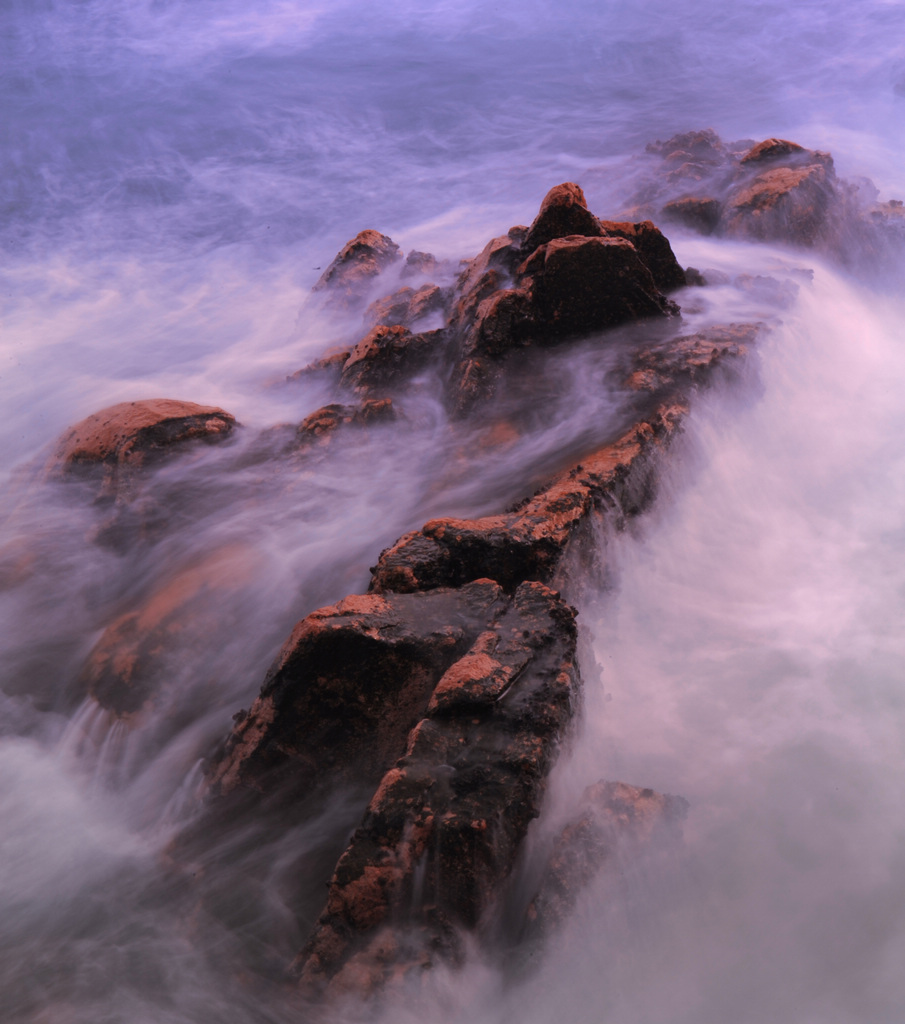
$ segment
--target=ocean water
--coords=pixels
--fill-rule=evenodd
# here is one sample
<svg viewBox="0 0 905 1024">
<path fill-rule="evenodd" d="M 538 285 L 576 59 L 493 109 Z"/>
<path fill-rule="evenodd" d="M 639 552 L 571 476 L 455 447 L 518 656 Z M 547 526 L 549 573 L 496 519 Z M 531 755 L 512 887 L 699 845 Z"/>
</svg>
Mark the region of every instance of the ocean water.
<svg viewBox="0 0 905 1024">
<path fill-rule="evenodd" d="M 283 387 L 284 377 L 360 329 L 310 304 L 308 292 L 341 244 L 365 227 L 455 261 L 515 223 L 529 223 L 549 186 L 573 179 L 602 217 L 621 209 L 646 142 L 706 126 L 728 139 L 782 137 L 832 152 L 842 177 L 871 177 L 883 200 L 905 197 L 905 12 L 897 2 L 753 3 L 348 2 L 107 0 L 7 2 L 0 13 L 3 145 L 0 149 L 0 645 L 0 1016 L 13 1024 L 240 1024 L 304 1019 L 280 984 L 280 968 L 297 952 L 314 897 L 296 885 L 300 871 L 318 883 L 357 812 L 354 794 L 286 837 L 227 830 L 210 844 L 227 852 L 204 868 L 217 913 L 199 913 L 191 885 L 167 868 L 167 844 L 195 811 L 200 760 L 257 692 L 268 664 L 298 617 L 364 587 L 379 549 L 433 515 L 483 515 L 520 496 L 619 412 L 598 353 L 581 345 L 558 361 L 535 429 L 502 447 L 451 429 L 430 387 L 410 401 L 405 425 L 347 441 L 303 472 L 248 457 L 260 430 L 301 419 L 329 398 L 317 383 Z M 736 386 L 701 396 L 665 471 L 658 505 L 623 534 L 600 536 L 610 572 L 575 588 L 584 640 L 600 667 L 585 664 L 585 710 L 577 734 L 552 778 L 547 809 L 529 840 L 530 858 L 589 783 L 605 777 L 684 796 L 691 804 L 682 851 L 621 867 L 619 884 L 594 887 L 535 967 L 516 976 L 485 950 L 459 976 L 437 977 L 420 1002 L 381 1009 L 384 1019 L 691 1024 L 898 1024 L 905 1010 L 905 812 L 902 807 L 905 676 L 905 452 L 905 308 L 896 261 L 880 275 L 841 269 L 819 254 L 669 234 L 681 263 L 723 271 L 728 283 L 679 295 L 687 325 L 757 318 L 769 327 Z M 46 479 L 43 468 L 64 428 L 105 405 L 155 396 L 222 405 L 245 425 L 234 446 L 202 451 L 153 473 L 161 530 L 126 548 L 94 543 L 106 515 L 80 489 Z M 160 593 L 198 595 L 199 630 L 174 638 L 156 712 L 130 731 L 81 701 L 79 670 L 105 628 Z M 731 284 L 740 273 L 774 278 L 781 288 L 751 291 Z"/>
</svg>

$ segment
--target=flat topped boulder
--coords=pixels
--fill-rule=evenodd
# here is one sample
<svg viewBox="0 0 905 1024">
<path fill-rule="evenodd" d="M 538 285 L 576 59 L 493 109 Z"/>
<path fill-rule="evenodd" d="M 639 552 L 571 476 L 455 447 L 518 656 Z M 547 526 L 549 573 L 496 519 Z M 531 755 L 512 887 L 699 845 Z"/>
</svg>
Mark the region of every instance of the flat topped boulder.
<svg viewBox="0 0 905 1024">
<path fill-rule="evenodd" d="M 236 425 L 235 417 L 223 409 L 170 399 L 150 399 L 120 403 L 97 412 L 71 427 L 60 439 L 52 463 L 59 469 L 70 469 L 80 466 L 101 465 L 140 466 L 149 458 L 175 445 L 191 440 L 219 441 L 228 436 Z"/>
</svg>

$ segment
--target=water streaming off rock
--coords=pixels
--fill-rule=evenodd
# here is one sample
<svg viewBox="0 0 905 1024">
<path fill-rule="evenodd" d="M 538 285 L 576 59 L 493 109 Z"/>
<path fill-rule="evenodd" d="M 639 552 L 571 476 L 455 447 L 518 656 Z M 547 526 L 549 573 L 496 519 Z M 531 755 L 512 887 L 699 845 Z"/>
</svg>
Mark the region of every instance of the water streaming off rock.
<svg viewBox="0 0 905 1024">
<path fill-rule="evenodd" d="M 196 815 L 201 761 L 258 693 L 265 671 L 296 620 L 365 587 L 380 549 L 433 516 L 477 516 L 505 509 L 595 440 L 594 427 L 622 415 L 600 347 L 580 345 L 562 354 L 536 383 L 536 415 L 519 438 L 480 437 L 450 424 L 429 380 L 408 402 L 406 419 L 347 439 L 301 469 L 267 457 L 266 429 L 299 421 L 331 398 L 317 379 L 285 386 L 286 375 L 361 333 L 357 322 L 325 314 L 307 295 L 334 252 L 363 227 L 451 261 L 473 256 L 488 238 L 531 219 L 550 185 L 577 180 L 599 216 L 620 215 L 644 168 L 637 156 L 651 140 L 710 125 L 726 140 L 781 136 L 832 153 L 841 176 L 873 179 L 882 201 L 903 197 L 904 18 L 897 3 L 825 4 L 551 3 L 261 3 L 88 0 L 78 3 L 9 3 L 0 16 L 5 121 L 0 166 L 0 348 L 2 508 L 0 527 L 0 804 L 0 1007 L 9 1022 L 262 1022 L 300 1019 L 281 981 L 323 899 L 323 883 L 361 812 L 362 795 L 349 790 L 289 834 L 222 821 L 198 868 L 206 904 L 199 910 L 191 877 L 168 869 L 173 835 Z M 524 886 L 585 785 L 605 777 L 684 796 L 691 804 L 681 852 L 621 865 L 620 884 L 593 888 L 536 964 L 515 964 L 505 937 L 457 976 L 438 975 L 422 1003 L 387 1009 L 393 1019 L 643 1022 L 890 1022 L 905 1007 L 903 904 L 903 593 L 903 313 L 899 262 L 845 268 L 808 251 L 695 237 L 678 228 L 668 232 L 681 264 L 712 269 L 710 286 L 678 295 L 688 328 L 757 318 L 769 327 L 741 382 L 701 397 L 665 470 L 656 507 L 622 534 L 598 537 L 608 572 L 572 584 L 586 651 L 584 713 L 524 852 Z M 115 522 L 87 486 L 46 476 L 54 441 L 67 427 L 106 405 L 162 396 L 224 407 L 243 424 L 232 441 L 153 468 L 139 494 L 143 528 Z M 85 699 L 85 661 L 106 630 L 139 613 L 170 624 L 154 708 L 130 729 Z"/>
</svg>

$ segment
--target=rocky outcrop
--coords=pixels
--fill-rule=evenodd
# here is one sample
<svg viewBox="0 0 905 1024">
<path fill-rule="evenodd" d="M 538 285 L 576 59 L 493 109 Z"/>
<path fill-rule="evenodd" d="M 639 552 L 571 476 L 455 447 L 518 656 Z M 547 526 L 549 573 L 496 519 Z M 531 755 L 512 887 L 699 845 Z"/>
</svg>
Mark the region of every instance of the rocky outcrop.
<svg viewBox="0 0 905 1024">
<path fill-rule="evenodd" d="M 475 930 L 496 902 L 531 820 L 538 815 L 545 779 L 572 712 L 576 678 L 573 613 L 556 594 L 537 582 L 521 585 L 465 653 L 446 670 L 435 687 L 424 716 L 410 732 L 404 754 L 384 776 L 330 882 L 326 906 L 295 966 L 305 989 L 369 992 L 440 961 L 457 962 L 462 956 L 460 929 Z"/>
<path fill-rule="evenodd" d="M 404 593 L 444 586 L 457 586 L 479 575 L 489 575 L 510 591 L 525 579 L 552 581 L 570 540 L 594 510 L 606 508 L 627 516 L 642 512 L 653 496 L 653 461 L 674 434 L 687 408 L 682 402 L 662 404 L 614 442 L 594 452 L 557 477 L 516 511 L 473 520 L 439 519 L 428 522 L 421 530 L 406 535 L 382 553 L 373 571 L 371 590 L 376 593 Z"/>
<path fill-rule="evenodd" d="M 635 319 L 678 315 L 678 306 L 662 293 L 685 284 L 684 274 L 663 234 L 650 222 L 600 221 L 587 210 L 583 191 L 575 183 L 564 183 L 549 191 L 531 228 L 518 227 L 491 242 L 461 275 L 449 327 L 454 343 L 448 390 L 450 407 L 461 417 L 494 395 L 511 356 L 526 347 L 545 347 L 604 330 Z"/>
<path fill-rule="evenodd" d="M 608 508 L 625 517 L 643 512 L 653 496 L 656 457 L 671 440 L 686 411 L 690 387 L 705 383 L 717 367 L 745 355 L 759 328 L 746 324 L 714 328 L 640 350 L 625 375 L 625 387 L 656 396 L 660 401 L 619 438 L 582 458 L 581 462 L 560 474 L 517 509 L 504 514 L 472 520 L 438 519 L 405 536 L 383 552 L 372 572 L 371 590 L 376 593 L 413 591 L 460 584 L 487 574 L 510 590 L 525 578 L 552 581 L 570 540 L 593 512 Z"/>
<path fill-rule="evenodd" d="M 646 181 L 628 201 L 633 214 L 642 213 L 680 224 L 699 233 L 819 249 L 848 266 L 866 262 L 874 267 L 878 253 L 886 253 L 895 240 L 884 219 L 872 217 L 877 190 L 867 180 L 849 181 L 837 177 L 831 155 L 776 137 L 756 143 L 750 140 L 726 144 L 711 130 L 683 134 L 647 147 L 652 160 Z"/>
<path fill-rule="evenodd" d="M 382 397 L 401 389 L 432 360 L 441 357 L 446 362 L 446 403 L 456 415 L 463 416 L 493 397 L 511 356 L 527 347 L 550 346 L 640 318 L 678 315 L 678 306 L 663 294 L 687 283 L 667 239 L 652 222 L 601 221 L 588 210 L 582 188 L 568 181 L 549 190 L 531 227 L 517 226 L 489 243 L 482 252 L 465 265 L 452 292 L 427 283 L 417 290 L 405 287 L 371 305 L 366 317 L 377 325 L 354 347 L 344 349 L 297 372 L 290 380 L 318 373 L 339 374 L 341 387 L 372 397 Z M 430 314 L 448 313 L 445 328 L 412 335 L 407 328 Z M 416 254 L 412 266 L 431 266 L 426 254 Z M 354 258 L 344 250 L 334 263 L 343 265 Z"/>
<path fill-rule="evenodd" d="M 402 389 L 410 378 L 425 368 L 431 360 L 437 361 L 447 336 L 442 329 L 413 335 L 405 326 L 376 326 L 353 348 L 343 364 L 340 379 L 340 386 L 361 395 L 377 396 Z"/>
<path fill-rule="evenodd" d="M 307 994 L 373 993 L 400 982 L 408 984 L 437 962 L 460 963 L 465 933 L 478 935 L 500 899 L 530 821 L 539 813 L 547 775 L 566 734 L 579 692 L 574 613 L 555 590 L 572 543 L 594 516 L 608 516 L 616 525 L 647 507 L 655 491 L 656 463 L 680 427 L 692 391 L 725 361 L 743 355 L 757 328 L 736 325 L 642 348 L 621 371 L 624 387 L 638 395 L 640 414 L 630 430 L 582 458 L 508 513 L 474 520 L 435 519 L 386 550 L 374 569 L 371 592 L 314 612 L 298 624 L 269 672 L 257 701 L 237 718 L 232 734 L 205 769 L 213 813 L 231 814 L 230 808 L 267 807 L 291 828 L 294 808 L 342 783 L 374 786 L 374 795 L 329 881 L 327 901 L 293 967 Z M 620 827 L 617 803 L 635 800 L 630 832 L 645 814 L 649 797 L 626 787 L 605 794 L 604 811 L 613 828 Z M 575 889 L 599 867 L 605 827 L 584 828 L 583 867 L 569 884 Z M 562 881 L 548 885 L 531 912 L 545 927 L 554 916 L 553 889 L 562 915 L 568 902 Z"/>
<path fill-rule="evenodd" d="M 388 267 L 403 257 L 400 249 L 389 237 L 370 229 L 361 232 L 343 247 L 313 287 L 313 293 L 321 293 L 326 303 L 333 308 L 344 311 L 351 311 L 362 305 L 375 278 Z"/>
<path fill-rule="evenodd" d="M 467 935 L 479 943 L 488 919 L 498 907 L 529 825 L 540 811 L 548 773 L 565 738 L 579 698 L 575 613 L 558 592 L 595 518 L 619 528 L 654 500 L 658 462 L 678 433 L 694 392 L 719 368 L 744 355 L 758 328 L 732 324 L 676 338 L 655 330 L 660 343 L 618 349 L 612 381 L 625 397 L 622 421 L 595 425 L 594 435 L 566 466 L 508 510 L 474 519 L 436 518 L 402 537 L 378 557 L 369 591 L 313 612 L 298 623 L 265 678 L 260 694 L 205 766 L 207 814 L 224 819 L 270 814 L 273 828 L 291 829 L 340 789 L 373 793 L 330 878 L 325 905 L 304 923 L 308 937 L 292 968 L 309 994 L 367 993 L 414 981 L 435 963 L 461 963 Z M 608 344 L 607 328 L 652 316 L 666 325 L 679 309 L 664 293 L 687 283 L 667 240 L 650 221 L 601 221 L 588 210 L 581 187 L 565 182 L 549 192 L 531 227 L 514 226 L 464 266 L 451 295 L 444 295 L 445 327 L 412 334 L 414 298 L 436 296 L 434 287 L 400 290 L 371 308 L 379 322 L 359 343 L 309 371 L 337 373 L 339 393 L 358 395 L 358 404 L 335 402 L 312 413 L 297 431 L 302 444 L 319 444 L 342 428 L 383 419 L 413 380 L 433 376 L 454 417 L 482 404 L 488 410 L 526 349 L 553 350 L 591 334 Z M 573 834 L 584 836 L 583 852 L 559 856 L 582 864 L 570 884 L 574 890 L 599 868 L 606 836 L 623 827 L 640 835 L 653 796 L 619 786 L 591 799 L 596 817 Z M 553 919 L 552 897 L 540 894 L 532 912 L 536 921 Z M 564 915 L 566 881 L 560 879 L 557 899 Z M 661 797 L 649 818 L 668 816 Z"/>
<path fill-rule="evenodd" d="M 120 494 L 133 472 L 180 449 L 188 442 L 197 441 L 215 443 L 226 439 L 236 426 L 235 417 L 219 408 L 168 399 L 154 399 L 121 403 L 95 413 L 71 428 L 60 438 L 49 467 L 54 474 L 80 473 L 84 475 L 97 475 L 101 481 L 101 495 L 111 497 Z"/>
</svg>

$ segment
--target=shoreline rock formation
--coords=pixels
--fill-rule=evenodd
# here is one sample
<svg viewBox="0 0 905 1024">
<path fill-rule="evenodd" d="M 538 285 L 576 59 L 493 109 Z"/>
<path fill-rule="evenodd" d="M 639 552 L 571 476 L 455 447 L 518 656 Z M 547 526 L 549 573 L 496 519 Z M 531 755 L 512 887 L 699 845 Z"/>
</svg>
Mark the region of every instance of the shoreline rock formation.
<svg viewBox="0 0 905 1024">
<path fill-rule="evenodd" d="M 461 964 L 469 941 L 482 942 L 507 887 L 532 821 L 540 814 L 549 772 L 567 741 L 582 693 L 574 609 L 562 595 L 595 521 L 620 529 L 655 500 L 659 462 L 680 432 L 695 392 L 742 361 L 762 328 L 756 324 L 729 324 L 681 334 L 678 304 L 666 294 L 691 282 L 653 222 L 601 220 L 589 211 L 580 186 L 566 182 L 548 192 L 532 225 L 514 227 L 465 264 L 453 288 L 407 286 L 364 308 L 382 271 L 403 259 L 395 243 L 374 231 L 363 232 L 345 246 L 314 288 L 325 304 L 345 314 L 359 309 L 368 328 L 363 338 L 292 375 L 328 374 L 336 399 L 307 415 L 275 457 L 326 458 L 338 432 L 404 421 L 407 394 L 427 380 L 445 406 L 453 431 L 464 420 L 493 422 L 495 407 L 530 354 L 564 352 L 573 342 L 612 344 L 614 326 L 648 322 L 634 343 L 623 335 L 612 373 L 626 421 L 595 423 L 592 437 L 510 507 L 478 518 L 433 518 L 380 552 L 367 591 L 313 611 L 298 622 L 268 672 L 258 697 L 204 764 L 205 807 L 171 849 L 175 862 L 189 863 L 212 823 L 267 818 L 270 829 L 291 831 L 343 785 L 367 793 L 360 822 L 334 864 L 321 913 L 298 923 L 307 935 L 290 969 L 306 996 L 369 995 L 413 984 L 436 963 Z M 595 815 L 566 836 L 553 858 L 576 867 L 570 882 L 557 867 L 528 910 L 525 933 L 529 942 L 567 913 L 571 894 L 603 868 L 620 831 L 642 843 L 679 826 L 681 799 L 610 781 L 589 796 Z M 94 698 L 125 721 L 156 699 L 148 687 L 159 647 L 155 629 L 178 629 L 183 582 L 143 612 L 126 612 L 104 633 L 81 674 Z M 236 422 L 221 410 L 199 408 L 202 419 L 174 439 L 225 435 Z M 748 164 L 806 157 L 771 141 Z M 142 447 L 128 438 L 102 449 L 115 466 Z M 414 253 L 405 264 L 419 274 L 438 265 L 428 254 Z M 416 331 L 427 316 L 443 318 L 442 326 Z M 705 141 L 689 142 L 694 160 Z"/>
<path fill-rule="evenodd" d="M 464 957 L 463 935 L 480 936 L 504 891 L 531 822 L 539 814 L 547 778 L 581 699 L 574 611 L 558 592 L 576 541 L 595 517 L 608 517 L 617 527 L 646 509 L 655 495 L 657 463 L 679 431 L 693 392 L 720 368 L 744 356 L 760 328 L 736 324 L 638 346 L 623 362 L 621 386 L 637 407 L 631 427 L 588 452 L 510 510 L 475 520 L 436 519 L 405 535 L 379 556 L 368 593 L 313 612 L 297 624 L 265 679 L 260 695 L 205 767 L 209 814 L 231 816 L 255 806 L 290 825 L 295 809 L 345 783 L 372 787 L 373 795 L 328 884 L 327 900 L 292 966 L 306 995 L 370 994 L 413 983 L 436 962 L 458 964 Z M 550 191 L 534 223 L 492 241 L 461 273 L 443 329 L 413 335 L 402 323 L 378 325 L 328 369 L 341 369 L 336 388 L 378 402 L 403 393 L 413 375 L 434 368 L 452 417 L 487 408 L 521 351 L 555 346 L 639 317 L 675 318 L 679 308 L 659 290 L 686 281 L 664 236 L 651 224 L 600 221 L 588 211 L 581 188 L 569 182 Z M 651 794 L 624 786 L 623 800 L 645 807 Z M 381 308 L 391 309 L 407 298 L 390 296 Z"/>
</svg>

